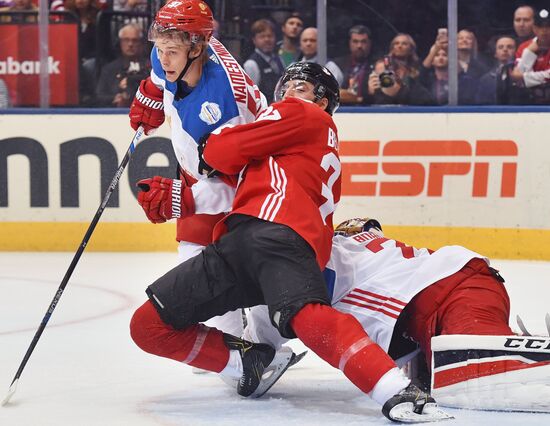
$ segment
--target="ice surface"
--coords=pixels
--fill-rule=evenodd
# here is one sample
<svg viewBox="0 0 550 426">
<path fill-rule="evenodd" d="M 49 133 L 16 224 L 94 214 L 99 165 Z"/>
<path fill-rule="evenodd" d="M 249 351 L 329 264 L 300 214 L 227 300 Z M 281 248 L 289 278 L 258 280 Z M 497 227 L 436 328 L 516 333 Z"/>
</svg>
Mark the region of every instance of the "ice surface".
<svg viewBox="0 0 550 426">
<path fill-rule="evenodd" d="M 145 299 L 144 287 L 175 264 L 175 254 L 84 253 L 50 321 L 21 377 L 17 391 L 9 405 L 0 409 L 0 426 L 147 425 L 340 425 L 391 424 L 381 414 L 378 406 L 344 379 L 342 374 L 324 363 L 310 352 L 300 364 L 290 370 L 261 400 L 246 400 L 239 397 L 213 374 L 195 375 L 188 366 L 148 355 L 135 347 L 129 336 L 128 324 L 133 312 Z M 72 258 L 72 253 L 0 253 L 0 400 L 4 397 L 27 348 L 55 293 Z M 512 300 L 512 319 L 519 312 L 530 332 L 545 332 L 544 315 L 550 308 L 550 262 L 493 261 L 493 265 L 501 270 Z M 457 418 L 448 425 L 550 425 L 550 414 L 487 412 L 464 410 L 449 410 Z M 299 342 L 292 342 L 297 351 L 304 348 Z"/>
</svg>

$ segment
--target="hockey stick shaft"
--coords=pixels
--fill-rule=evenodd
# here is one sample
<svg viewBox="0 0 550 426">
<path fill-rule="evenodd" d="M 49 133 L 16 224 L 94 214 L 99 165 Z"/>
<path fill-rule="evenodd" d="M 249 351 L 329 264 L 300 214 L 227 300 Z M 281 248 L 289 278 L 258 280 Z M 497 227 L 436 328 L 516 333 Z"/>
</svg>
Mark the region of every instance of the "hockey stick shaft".
<svg viewBox="0 0 550 426">
<path fill-rule="evenodd" d="M 15 392 L 18 381 L 46 326 L 61 297 L 68 282 L 81 256 L 84 251 L 93 232 L 111 196 L 114 191 L 127 164 L 137 144 L 145 132 L 142 127 L 139 127 L 106 192 L 103 199 L 94 216 L 60 284 L 53 299 L 50 304 L 30 344 L 10 386 L 7 396 L 2 402 L 2 406 L 6 404 Z"/>
</svg>

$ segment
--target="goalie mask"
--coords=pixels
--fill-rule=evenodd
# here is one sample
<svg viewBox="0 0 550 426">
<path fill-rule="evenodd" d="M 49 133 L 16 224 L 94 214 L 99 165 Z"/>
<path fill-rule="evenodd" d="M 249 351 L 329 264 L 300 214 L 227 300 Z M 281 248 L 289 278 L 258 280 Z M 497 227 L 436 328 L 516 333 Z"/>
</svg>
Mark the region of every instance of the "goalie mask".
<svg viewBox="0 0 550 426">
<path fill-rule="evenodd" d="M 302 81 L 306 81 L 314 85 L 313 92 L 316 102 L 324 98 L 328 99 L 328 104 L 325 111 L 331 115 L 335 112 L 339 105 L 339 85 L 336 79 L 328 69 L 316 63 L 310 62 L 298 62 L 288 66 L 283 75 L 279 80 L 275 88 L 274 97 L 275 101 L 279 101 L 283 99 L 285 93 L 289 82 L 295 80 Z"/>
<path fill-rule="evenodd" d="M 371 232 L 383 238 L 383 234 L 381 225 L 376 219 L 366 218 L 354 218 L 345 221 L 339 224 L 335 229 L 335 235 L 342 235 L 347 237 L 355 235 L 364 232 Z"/>
</svg>

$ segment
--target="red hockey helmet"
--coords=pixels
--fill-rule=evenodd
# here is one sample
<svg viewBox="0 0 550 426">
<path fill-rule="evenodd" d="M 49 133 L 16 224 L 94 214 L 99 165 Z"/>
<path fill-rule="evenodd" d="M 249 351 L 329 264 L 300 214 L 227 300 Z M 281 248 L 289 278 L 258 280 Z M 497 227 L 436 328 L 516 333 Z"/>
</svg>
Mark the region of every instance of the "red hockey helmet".
<svg viewBox="0 0 550 426">
<path fill-rule="evenodd" d="M 203 0 L 169 0 L 157 13 L 151 28 L 149 37 L 150 41 L 165 32 L 179 31 L 190 34 L 192 40 L 198 36 L 203 36 L 206 40 L 211 36 L 214 26 L 213 14 L 209 6 Z"/>
</svg>

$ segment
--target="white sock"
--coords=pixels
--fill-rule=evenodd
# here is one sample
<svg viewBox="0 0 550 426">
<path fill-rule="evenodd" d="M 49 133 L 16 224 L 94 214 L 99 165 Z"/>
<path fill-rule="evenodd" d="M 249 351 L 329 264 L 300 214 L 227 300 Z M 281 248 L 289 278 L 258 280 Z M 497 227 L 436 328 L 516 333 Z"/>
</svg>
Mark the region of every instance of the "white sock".
<svg viewBox="0 0 550 426">
<path fill-rule="evenodd" d="M 242 360 L 239 350 L 229 350 L 229 358 L 227 364 L 223 370 L 219 373 L 220 375 L 236 379 L 240 379 L 243 373 L 243 369 Z"/>
<path fill-rule="evenodd" d="M 396 367 L 394 367 L 383 375 L 369 394 L 373 400 L 382 405 L 397 393 L 404 389 L 410 384 L 410 380 L 405 376 L 401 370 Z"/>
</svg>

